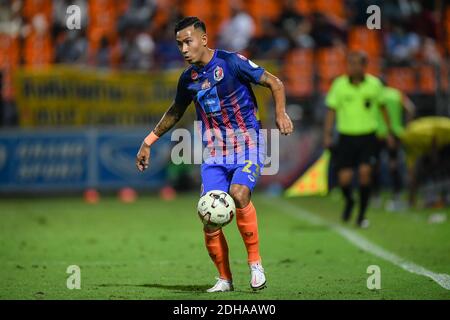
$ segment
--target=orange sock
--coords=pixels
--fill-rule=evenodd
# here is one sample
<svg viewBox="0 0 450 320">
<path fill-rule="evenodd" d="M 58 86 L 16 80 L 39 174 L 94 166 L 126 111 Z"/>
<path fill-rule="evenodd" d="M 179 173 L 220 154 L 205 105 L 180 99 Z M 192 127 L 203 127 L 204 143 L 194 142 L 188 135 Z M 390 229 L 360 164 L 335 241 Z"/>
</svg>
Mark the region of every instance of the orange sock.
<svg viewBox="0 0 450 320">
<path fill-rule="evenodd" d="M 246 207 L 242 208 L 237 208 L 236 213 L 236 219 L 238 227 L 246 247 L 248 255 L 248 263 L 250 264 L 262 261 L 259 252 L 259 246 L 258 229 L 256 211 L 251 201 Z"/>
<path fill-rule="evenodd" d="M 221 278 L 227 280 L 231 280 L 232 276 L 229 264 L 228 253 L 228 248 L 226 240 L 221 228 L 217 231 L 210 233 L 204 230 L 205 238 L 205 242 L 208 252 L 218 271 Z"/>
</svg>

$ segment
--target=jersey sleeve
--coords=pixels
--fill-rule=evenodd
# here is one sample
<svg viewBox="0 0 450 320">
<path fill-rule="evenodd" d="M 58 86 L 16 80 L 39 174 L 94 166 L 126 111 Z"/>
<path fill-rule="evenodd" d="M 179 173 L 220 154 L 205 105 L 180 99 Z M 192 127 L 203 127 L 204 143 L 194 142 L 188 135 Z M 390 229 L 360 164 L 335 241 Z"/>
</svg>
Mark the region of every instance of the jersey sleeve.
<svg viewBox="0 0 450 320">
<path fill-rule="evenodd" d="M 326 106 L 331 109 L 336 110 L 338 107 L 338 83 L 337 79 L 335 80 L 334 80 L 326 97 L 325 102 Z"/>
<path fill-rule="evenodd" d="M 188 89 L 188 82 L 185 75 L 185 71 L 180 77 L 178 81 L 177 89 L 175 99 L 175 103 L 181 105 L 185 106 L 189 105 L 192 101 L 192 97 Z"/>
<path fill-rule="evenodd" d="M 250 83 L 258 84 L 262 75 L 265 71 L 265 69 L 259 66 L 249 59 L 237 53 L 232 53 L 230 61 L 233 68 L 237 74 L 238 77 L 247 82 L 252 82 Z"/>
</svg>

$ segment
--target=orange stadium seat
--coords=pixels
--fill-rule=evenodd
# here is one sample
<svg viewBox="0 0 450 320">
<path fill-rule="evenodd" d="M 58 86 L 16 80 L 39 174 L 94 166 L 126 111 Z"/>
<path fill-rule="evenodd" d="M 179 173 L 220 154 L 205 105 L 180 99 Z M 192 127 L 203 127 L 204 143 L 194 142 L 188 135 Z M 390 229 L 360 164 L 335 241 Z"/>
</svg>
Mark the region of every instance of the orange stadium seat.
<svg viewBox="0 0 450 320">
<path fill-rule="evenodd" d="M 52 0 L 25 0 L 23 4 L 22 13 L 23 17 L 29 21 L 36 15 L 39 14 L 43 14 L 48 22 L 52 22 L 53 11 Z"/>
<path fill-rule="evenodd" d="M 206 21 L 210 20 L 210 19 L 212 15 L 212 2 L 207 0 L 187 0 L 183 2 L 183 9 L 182 9 L 184 16 L 196 16 L 198 17 L 206 23 Z"/>
<path fill-rule="evenodd" d="M 17 66 L 19 62 L 20 57 L 19 46 L 19 42 L 18 38 L 10 36 L 6 34 L 0 34 L 0 68 L 11 66 Z"/>
<path fill-rule="evenodd" d="M 118 15 L 118 7 L 113 4 L 116 3 L 112 0 L 90 0 L 89 3 L 89 24 L 88 28 L 89 38 L 93 40 L 93 41 L 97 41 L 104 35 L 110 36 L 116 33 L 116 26 Z"/>
<path fill-rule="evenodd" d="M 322 13 L 328 15 L 335 15 L 339 17 L 344 17 L 345 15 L 344 5 L 343 0 L 317 0 L 312 2 L 314 10 Z"/>
<path fill-rule="evenodd" d="M 296 49 L 289 53 L 283 66 L 283 76 L 285 80 L 287 95 L 298 97 L 303 97 L 312 95 L 314 91 L 314 62 L 312 49 Z"/>
<path fill-rule="evenodd" d="M 25 64 L 31 66 L 40 66 L 47 65 L 53 62 L 54 54 L 52 42 L 51 38 L 48 34 L 43 36 L 39 36 L 33 33 L 26 37 L 24 47 L 24 52 Z"/>
<path fill-rule="evenodd" d="M 118 15 L 122 15 L 123 14 L 128 10 L 131 0 L 122 0 L 117 2 L 117 11 Z"/>
<path fill-rule="evenodd" d="M 19 41 L 17 37 L 12 37 L 8 35 L 4 34 L 0 34 L 0 71 L 3 75 L 2 80 L 2 91 L 1 93 L 4 99 L 8 100 L 12 99 L 14 95 L 12 79 L 12 75 L 16 67 L 18 66 L 20 58 L 20 52 Z"/>
<path fill-rule="evenodd" d="M 323 48 L 318 50 L 316 57 L 316 61 L 318 69 L 319 81 L 319 88 L 322 93 L 327 92 L 330 86 L 333 79 L 338 76 L 342 74 L 346 71 L 345 63 L 346 61 L 345 50 L 339 47 L 333 47 L 331 48 Z"/>
<path fill-rule="evenodd" d="M 230 18 L 231 14 L 231 8 L 228 0 L 218 0 L 213 3 L 213 12 L 212 16 L 211 25 L 208 25 L 208 34 L 209 34 L 211 39 L 215 39 L 220 31 L 220 29 L 221 25 L 228 19 Z"/>
<path fill-rule="evenodd" d="M 433 94 L 436 90 L 437 89 L 436 80 L 436 76 L 435 72 L 434 67 L 424 65 L 419 68 L 419 89 L 421 93 L 429 94 Z"/>
<path fill-rule="evenodd" d="M 173 7 L 174 6 L 176 5 L 175 0 L 157 0 L 157 4 L 156 13 L 154 17 L 152 22 L 154 30 L 161 30 L 168 21 Z"/>
<path fill-rule="evenodd" d="M 213 45 L 215 36 L 216 35 L 218 26 L 214 19 L 213 12 L 214 14 L 213 2 L 206 0 L 187 0 L 183 2 L 182 12 L 184 16 L 196 16 L 205 22 L 210 37 L 209 41 L 211 46 Z"/>
<path fill-rule="evenodd" d="M 296 7 L 298 12 L 304 15 L 310 15 L 314 12 L 320 12 L 327 15 L 332 15 L 337 16 L 341 18 L 345 17 L 345 9 L 343 0 L 296 0 Z"/>
<path fill-rule="evenodd" d="M 379 77 L 382 75 L 381 65 L 382 63 L 380 58 L 376 57 L 373 58 L 371 57 L 370 56 L 367 68 L 367 71 L 368 73 L 373 75 Z"/>
<path fill-rule="evenodd" d="M 413 93 L 417 90 L 415 73 L 412 68 L 404 67 L 392 67 L 387 70 L 386 77 L 386 81 L 388 85 L 396 88 L 406 93 Z"/>
<path fill-rule="evenodd" d="M 299 13 L 303 14 L 304 15 L 309 15 L 313 12 L 314 8 L 314 0 L 297 0 L 296 3 L 296 7 Z"/>
<path fill-rule="evenodd" d="M 348 46 L 350 50 L 363 50 L 367 52 L 370 57 L 375 56 L 379 56 L 381 52 L 381 36 L 379 31 L 375 30 L 370 30 L 363 26 L 359 26 L 357 27 L 352 27 L 349 33 L 348 42 Z"/>
<path fill-rule="evenodd" d="M 263 31 L 263 23 L 264 19 L 272 21 L 276 20 L 279 16 L 281 12 L 281 6 L 279 1 L 273 0 L 248 0 L 246 4 L 247 4 L 246 8 L 247 10 L 253 18 L 255 22 L 255 36 L 261 35 Z"/>
</svg>

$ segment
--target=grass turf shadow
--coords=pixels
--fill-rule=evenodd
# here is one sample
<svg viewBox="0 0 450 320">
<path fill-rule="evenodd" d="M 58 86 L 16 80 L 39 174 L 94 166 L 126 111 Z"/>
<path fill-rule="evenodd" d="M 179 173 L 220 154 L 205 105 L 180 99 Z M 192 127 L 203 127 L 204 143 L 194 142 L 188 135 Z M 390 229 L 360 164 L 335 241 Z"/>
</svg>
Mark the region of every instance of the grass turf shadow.
<svg viewBox="0 0 450 320">
<path fill-rule="evenodd" d="M 154 283 L 152 284 L 102 284 L 98 286 L 101 287 L 136 287 L 153 288 L 169 290 L 177 291 L 192 292 L 205 292 L 209 287 L 210 289 L 210 285 L 170 285 Z"/>
</svg>

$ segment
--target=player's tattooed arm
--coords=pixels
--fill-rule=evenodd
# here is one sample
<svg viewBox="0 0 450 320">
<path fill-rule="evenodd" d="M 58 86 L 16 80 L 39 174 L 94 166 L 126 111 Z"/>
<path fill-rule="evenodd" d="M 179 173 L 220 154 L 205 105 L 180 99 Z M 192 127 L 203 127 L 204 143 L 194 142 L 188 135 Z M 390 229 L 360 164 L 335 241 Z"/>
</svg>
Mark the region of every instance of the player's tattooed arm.
<svg viewBox="0 0 450 320">
<path fill-rule="evenodd" d="M 285 94 L 285 90 L 284 85 L 281 80 L 272 74 L 266 71 L 265 70 L 260 79 L 259 84 L 263 86 L 267 87 L 272 91 L 272 95 L 275 102 L 276 122 L 278 128 L 282 134 L 287 135 L 291 134 L 293 131 L 293 125 L 291 120 L 286 112 L 285 107 L 286 103 Z"/>
<path fill-rule="evenodd" d="M 185 112 L 188 106 L 181 105 L 174 102 L 173 102 L 171 106 L 169 108 L 165 113 L 159 122 L 156 126 L 153 131 L 158 137 L 160 137 L 165 133 L 171 129 L 181 118 Z"/>
<path fill-rule="evenodd" d="M 151 144 L 168 131 L 180 120 L 189 105 L 181 105 L 173 102 L 154 129 L 147 137 L 142 143 L 140 148 L 136 156 L 136 160 L 135 162 L 138 170 L 142 172 L 148 168 L 150 160 L 150 148 Z"/>
</svg>

